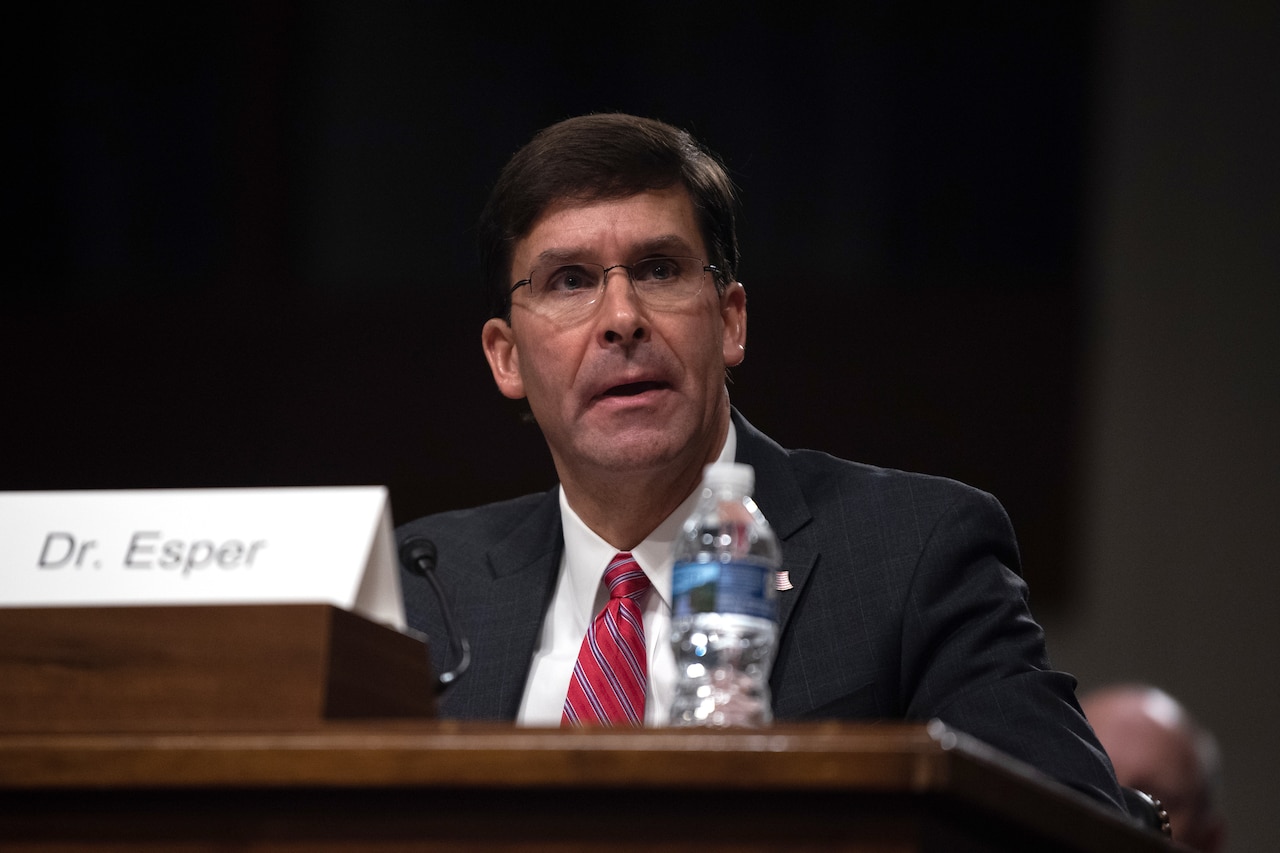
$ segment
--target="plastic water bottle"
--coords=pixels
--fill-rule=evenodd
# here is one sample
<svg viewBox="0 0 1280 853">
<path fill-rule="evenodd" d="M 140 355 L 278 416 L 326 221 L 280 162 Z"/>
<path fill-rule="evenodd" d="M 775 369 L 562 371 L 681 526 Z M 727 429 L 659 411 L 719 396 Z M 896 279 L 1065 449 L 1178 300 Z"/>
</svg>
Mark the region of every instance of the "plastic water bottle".
<svg viewBox="0 0 1280 853">
<path fill-rule="evenodd" d="M 675 546 L 673 576 L 672 637 L 678 676 L 670 720 L 672 726 L 764 726 L 772 722 L 771 698 L 768 682 L 777 636 L 777 608 L 776 573 L 781 564 L 781 553 L 775 534 L 753 500 L 754 470 L 747 464 L 719 463 L 706 466 L 698 507 L 684 525 Z"/>
</svg>

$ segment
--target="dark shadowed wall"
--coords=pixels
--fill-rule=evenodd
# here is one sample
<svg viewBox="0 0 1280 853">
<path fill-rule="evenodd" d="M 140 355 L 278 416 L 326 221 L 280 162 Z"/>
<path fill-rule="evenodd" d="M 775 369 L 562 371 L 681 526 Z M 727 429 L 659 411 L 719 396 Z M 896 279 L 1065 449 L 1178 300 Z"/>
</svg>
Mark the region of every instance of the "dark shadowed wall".
<svg viewBox="0 0 1280 853">
<path fill-rule="evenodd" d="M 477 343 L 483 312 L 475 275 L 472 226 L 496 170 L 538 127 L 579 112 L 622 109 L 688 127 L 724 157 L 740 186 L 751 327 L 747 363 L 734 373 L 733 401 L 777 439 L 871 462 L 956 476 L 999 494 L 1013 515 L 1047 607 L 1071 596 L 1067 532 L 1080 373 L 1081 303 L 1080 241 L 1096 25 L 1092 4 L 996 4 L 976 12 L 869 3 L 820 16 L 702 4 L 501 16 L 457 3 L 157 5 L 146 11 L 93 4 L 53 6 L 43 19 L 26 89 L 14 218 L 21 224 L 6 300 L 5 336 L 22 358 L 7 380 L 16 452 L 0 476 L 3 488 L 387 483 L 398 518 L 548 487 L 554 478 L 538 436 L 493 389 Z"/>
</svg>

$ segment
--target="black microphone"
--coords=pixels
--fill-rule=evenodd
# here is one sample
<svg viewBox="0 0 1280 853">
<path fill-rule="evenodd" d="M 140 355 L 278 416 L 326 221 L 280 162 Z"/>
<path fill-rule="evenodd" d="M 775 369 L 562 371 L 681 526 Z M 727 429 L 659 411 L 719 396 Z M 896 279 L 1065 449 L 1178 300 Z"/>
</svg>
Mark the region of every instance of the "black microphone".
<svg viewBox="0 0 1280 853">
<path fill-rule="evenodd" d="M 414 536 L 405 540 L 398 549 L 401 563 L 412 572 L 426 579 L 431 586 L 439 602 L 450 645 L 457 650 L 459 657 L 457 665 L 452 669 L 441 674 L 437 680 L 437 693 L 441 693 L 464 673 L 469 666 L 471 658 L 468 640 L 456 629 L 448 602 L 436 573 L 437 549 L 433 542 L 421 536 Z"/>
</svg>

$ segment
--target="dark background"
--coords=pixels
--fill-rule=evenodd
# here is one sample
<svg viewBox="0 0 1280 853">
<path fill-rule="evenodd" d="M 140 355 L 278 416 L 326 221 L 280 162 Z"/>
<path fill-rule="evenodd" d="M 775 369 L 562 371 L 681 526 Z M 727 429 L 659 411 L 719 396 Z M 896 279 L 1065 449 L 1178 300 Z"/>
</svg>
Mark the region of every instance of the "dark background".
<svg viewBox="0 0 1280 853">
<path fill-rule="evenodd" d="M 512 12 L 477 3 L 52 4 L 27 32 L 10 34 L 22 56 L 5 206 L 9 235 L 3 303 L 5 429 L 0 489 L 387 484 L 397 520 L 549 487 L 555 476 L 538 434 L 493 387 L 478 344 L 484 309 L 473 252 L 473 223 L 501 163 L 539 127 L 579 112 L 620 110 L 658 117 L 687 128 L 722 155 L 742 191 L 744 264 L 751 319 L 747 362 L 733 373 L 732 399 L 755 424 L 788 446 L 812 446 L 858 460 L 956 477 L 997 494 L 1012 514 L 1041 609 L 1071 602 L 1071 529 L 1087 287 L 1081 261 L 1091 134 L 1097 9 L 1093 3 L 851 4 L 843 11 L 753 10 L 722 4 L 549 6 Z"/>
</svg>

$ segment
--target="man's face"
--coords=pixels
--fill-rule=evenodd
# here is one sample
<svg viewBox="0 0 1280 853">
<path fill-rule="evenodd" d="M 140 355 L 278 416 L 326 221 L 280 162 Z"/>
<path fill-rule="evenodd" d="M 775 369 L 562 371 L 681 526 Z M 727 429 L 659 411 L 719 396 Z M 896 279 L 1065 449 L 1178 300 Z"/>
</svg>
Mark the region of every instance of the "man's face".
<svg viewBox="0 0 1280 853">
<path fill-rule="evenodd" d="M 643 305 L 622 268 L 608 273 L 607 284 L 588 316 L 571 324 L 559 323 L 532 308 L 530 288 L 522 287 L 513 292 L 510 325 L 499 319 L 489 320 L 483 332 L 484 349 L 500 392 L 513 399 L 526 398 L 549 446 L 562 479 L 647 470 L 696 471 L 716 453 L 729 417 L 723 370 L 742 361 L 745 338 L 745 293 L 736 282 L 720 295 L 709 272 L 700 293 L 685 304 L 656 311 Z M 630 264 L 654 255 L 708 257 L 688 193 L 682 186 L 617 199 L 583 203 L 568 201 L 550 207 L 514 249 L 511 280 L 515 283 L 548 257 L 603 265 Z"/>
</svg>

